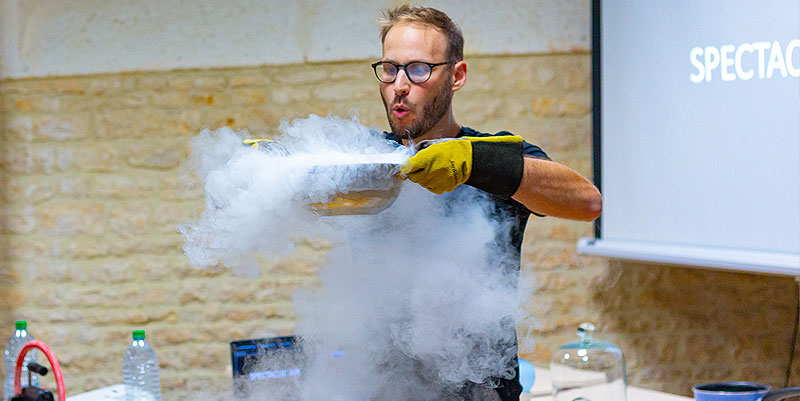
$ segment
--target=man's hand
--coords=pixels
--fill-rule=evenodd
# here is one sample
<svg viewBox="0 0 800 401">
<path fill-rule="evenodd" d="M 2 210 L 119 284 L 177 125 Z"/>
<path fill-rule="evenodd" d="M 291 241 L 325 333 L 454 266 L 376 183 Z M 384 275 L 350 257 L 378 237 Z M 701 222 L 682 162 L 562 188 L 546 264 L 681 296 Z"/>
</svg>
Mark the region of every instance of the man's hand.
<svg viewBox="0 0 800 401">
<path fill-rule="evenodd" d="M 467 184 L 507 199 L 516 192 L 522 177 L 523 168 L 521 136 L 503 136 L 447 138 L 420 142 L 417 147 L 422 149 L 414 156 L 410 158 L 401 172 L 411 181 L 419 184 L 434 193 L 440 194 L 454 190 L 458 185 Z"/>
<path fill-rule="evenodd" d="M 472 167 L 472 146 L 469 140 L 463 139 L 450 138 L 441 140 L 429 140 L 421 142 L 416 146 L 423 149 L 409 159 L 401 171 L 407 178 L 434 193 L 440 194 L 454 190 L 457 186 L 462 184 L 469 178 Z"/>
</svg>

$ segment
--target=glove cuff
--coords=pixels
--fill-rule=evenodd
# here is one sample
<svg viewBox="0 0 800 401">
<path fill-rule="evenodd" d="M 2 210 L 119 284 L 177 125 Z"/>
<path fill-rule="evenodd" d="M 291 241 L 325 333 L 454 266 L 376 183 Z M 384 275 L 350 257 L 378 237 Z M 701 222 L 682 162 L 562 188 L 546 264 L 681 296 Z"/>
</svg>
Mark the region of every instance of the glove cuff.
<svg viewBox="0 0 800 401">
<path fill-rule="evenodd" d="M 524 164 L 522 148 L 522 143 L 500 142 L 486 142 L 474 141 L 472 145 L 472 170 L 466 184 L 505 199 L 509 199 L 517 190 L 521 181 L 524 169 Z"/>
</svg>

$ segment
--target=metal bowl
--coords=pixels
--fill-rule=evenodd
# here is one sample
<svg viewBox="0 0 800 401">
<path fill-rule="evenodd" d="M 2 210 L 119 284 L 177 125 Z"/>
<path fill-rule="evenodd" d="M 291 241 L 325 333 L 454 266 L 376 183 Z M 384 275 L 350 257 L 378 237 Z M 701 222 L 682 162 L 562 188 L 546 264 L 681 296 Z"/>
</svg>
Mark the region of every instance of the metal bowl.
<svg viewBox="0 0 800 401">
<path fill-rule="evenodd" d="M 309 208 L 320 216 L 353 215 L 372 215 L 384 210 L 393 204 L 400 191 L 402 181 L 397 174 L 402 166 L 392 163 L 368 163 L 368 164 L 342 166 L 344 165 L 317 167 L 312 170 L 312 174 L 322 169 L 339 168 L 356 169 L 355 179 L 346 185 L 338 192 L 330 196 L 328 202 L 319 202 L 309 203 Z"/>
<path fill-rule="evenodd" d="M 327 202 L 309 202 L 308 207 L 317 214 L 323 216 L 350 215 L 368 215 L 375 214 L 391 206 L 399 194 L 402 180 L 397 176 L 402 166 L 396 163 L 363 162 L 365 163 L 347 163 L 316 165 L 310 171 L 310 179 L 314 179 L 316 174 L 324 174 L 334 177 L 346 177 L 347 182 L 340 191 L 329 196 Z M 291 156 L 289 152 L 280 144 L 269 139 L 245 139 L 244 144 L 263 151 L 275 152 L 282 157 Z"/>
</svg>

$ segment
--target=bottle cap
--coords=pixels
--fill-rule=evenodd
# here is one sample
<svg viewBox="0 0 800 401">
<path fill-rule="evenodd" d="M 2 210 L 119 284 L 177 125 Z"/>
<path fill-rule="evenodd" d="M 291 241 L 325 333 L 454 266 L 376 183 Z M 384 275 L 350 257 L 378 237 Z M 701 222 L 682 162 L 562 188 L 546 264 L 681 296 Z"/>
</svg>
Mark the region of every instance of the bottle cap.
<svg viewBox="0 0 800 401">
<path fill-rule="evenodd" d="M 144 340 L 145 338 L 145 331 L 143 330 L 134 330 L 132 333 L 132 335 L 134 340 Z"/>
<path fill-rule="evenodd" d="M 16 330 L 27 330 L 27 322 L 23 320 L 20 320 L 15 322 L 15 326 Z"/>
</svg>

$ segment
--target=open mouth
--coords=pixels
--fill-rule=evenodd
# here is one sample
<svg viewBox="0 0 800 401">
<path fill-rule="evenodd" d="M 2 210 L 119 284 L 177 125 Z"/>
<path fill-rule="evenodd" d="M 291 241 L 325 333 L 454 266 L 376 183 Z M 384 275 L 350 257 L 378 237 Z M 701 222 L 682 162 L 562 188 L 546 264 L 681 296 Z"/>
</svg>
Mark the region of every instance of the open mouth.
<svg viewBox="0 0 800 401">
<path fill-rule="evenodd" d="M 406 106 L 399 104 L 397 104 L 393 106 L 392 111 L 395 116 L 399 118 L 401 118 L 405 116 L 410 112 L 408 108 Z"/>
</svg>

